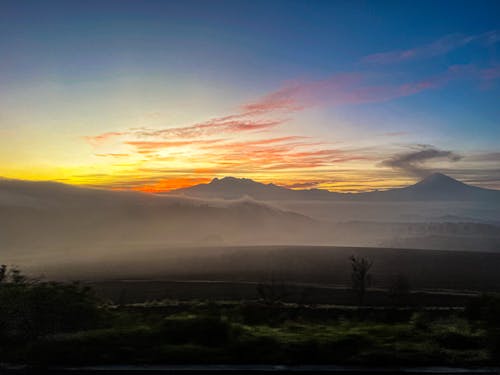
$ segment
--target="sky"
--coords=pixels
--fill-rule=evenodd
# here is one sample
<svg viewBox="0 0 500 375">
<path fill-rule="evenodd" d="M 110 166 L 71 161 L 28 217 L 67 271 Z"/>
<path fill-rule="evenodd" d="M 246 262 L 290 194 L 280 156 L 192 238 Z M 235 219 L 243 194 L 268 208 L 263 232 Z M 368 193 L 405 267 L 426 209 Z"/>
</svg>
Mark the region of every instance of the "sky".
<svg viewBox="0 0 500 375">
<path fill-rule="evenodd" d="M 335 191 L 365 191 L 405 186 L 437 171 L 478 186 L 500 189 L 500 1 L 296 1 L 292 0 L 114 1 L 37 1 L 1 0 L 0 5 L 0 176 L 6 178 L 53 181 L 103 188 L 160 192 L 207 182 L 216 177 L 233 176 L 300 189 L 319 188 Z"/>
</svg>

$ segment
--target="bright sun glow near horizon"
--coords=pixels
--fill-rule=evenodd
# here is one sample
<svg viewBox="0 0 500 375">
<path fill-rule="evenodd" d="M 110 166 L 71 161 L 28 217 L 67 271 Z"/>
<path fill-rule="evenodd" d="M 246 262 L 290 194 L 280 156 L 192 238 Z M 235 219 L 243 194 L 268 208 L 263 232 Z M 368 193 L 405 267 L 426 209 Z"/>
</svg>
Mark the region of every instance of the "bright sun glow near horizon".
<svg viewBox="0 0 500 375">
<path fill-rule="evenodd" d="M 500 106 L 500 25 L 498 21 L 498 2 L 484 2 L 492 11 L 477 10 L 452 2 L 437 9 L 432 2 L 414 3 L 410 10 L 405 3 L 317 2 L 311 8 L 308 1 L 185 1 L 179 2 L 145 1 L 26 2 L 8 1 L 1 4 L 0 27 L 0 176 L 7 178 L 52 181 L 103 188 L 159 192 L 210 182 L 215 177 L 232 176 L 299 189 L 319 188 L 334 191 L 367 191 L 408 185 L 437 170 L 462 181 L 487 188 L 500 189 Z M 428 12 L 437 13 L 430 22 Z"/>
</svg>

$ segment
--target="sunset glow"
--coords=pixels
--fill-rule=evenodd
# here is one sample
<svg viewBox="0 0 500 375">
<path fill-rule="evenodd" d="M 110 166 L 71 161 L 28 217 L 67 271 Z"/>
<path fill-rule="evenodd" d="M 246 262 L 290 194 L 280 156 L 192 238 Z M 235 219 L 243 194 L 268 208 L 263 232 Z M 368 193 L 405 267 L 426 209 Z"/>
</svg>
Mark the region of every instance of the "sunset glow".
<svg viewBox="0 0 500 375">
<path fill-rule="evenodd" d="M 249 2 L 194 2 L 186 8 L 175 2 L 106 2 L 98 13 L 90 1 L 71 7 L 62 1 L 56 12 L 50 12 L 41 4 L 8 2 L 0 14 L 0 54 L 5 57 L 0 68 L 0 176 L 7 178 L 56 181 L 86 186 L 157 193 L 208 182 L 217 177 L 236 176 L 298 189 L 320 188 L 335 191 L 367 191 L 407 185 L 436 170 L 482 187 L 500 188 L 499 156 L 500 30 L 493 11 L 484 13 L 474 22 L 462 9 L 446 9 L 453 17 L 442 16 L 443 25 L 426 25 L 426 13 L 431 4 L 422 5 L 410 38 L 403 38 L 398 14 L 406 12 L 402 4 L 365 10 L 361 16 L 354 5 L 320 3 L 314 12 L 303 2 L 270 2 L 258 30 L 252 22 L 262 9 Z M 379 13 L 392 12 L 384 32 L 376 27 Z M 191 28 L 176 22 L 180 15 L 192 20 Z M 296 28 L 297 19 L 315 28 Z M 378 37 L 386 42 L 377 49 L 373 48 Z M 280 14 L 279 26 L 272 23 L 275 14 Z M 356 17 L 362 18 L 363 26 L 354 26 Z M 100 22 L 112 13 L 114 22 Z"/>
</svg>

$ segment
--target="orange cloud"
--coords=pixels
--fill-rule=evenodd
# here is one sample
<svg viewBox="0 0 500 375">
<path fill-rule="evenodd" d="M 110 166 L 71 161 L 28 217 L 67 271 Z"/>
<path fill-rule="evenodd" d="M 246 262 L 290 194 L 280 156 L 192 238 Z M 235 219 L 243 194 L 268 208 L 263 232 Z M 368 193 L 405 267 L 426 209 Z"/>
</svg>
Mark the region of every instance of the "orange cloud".
<svg viewBox="0 0 500 375">
<path fill-rule="evenodd" d="M 118 158 L 123 157 L 127 157 L 131 154 L 123 153 L 104 153 L 100 154 L 95 154 L 96 156 L 105 157 L 114 157 Z"/>
<path fill-rule="evenodd" d="M 415 94 L 422 91 L 441 87 L 451 80 L 463 77 L 478 76 L 479 72 L 472 65 L 452 66 L 443 74 L 412 83 L 385 85 L 375 85 L 369 82 L 369 77 L 358 73 L 340 74 L 323 80 L 296 82 L 289 83 L 283 87 L 241 107 L 239 112 L 182 127 L 173 127 L 157 129 L 135 128 L 120 132 L 110 132 L 84 138 L 93 145 L 99 147 L 114 137 L 119 139 L 112 146 L 127 147 L 127 155 L 119 148 L 107 153 L 96 154 L 100 156 L 122 157 L 126 155 L 140 156 L 135 164 L 129 166 L 132 173 L 142 173 L 140 179 L 126 181 L 121 187 L 148 192 L 167 191 L 208 181 L 215 175 L 226 174 L 271 176 L 286 175 L 293 186 L 293 175 L 308 173 L 316 174 L 335 169 L 339 164 L 373 160 L 366 152 L 333 148 L 330 144 L 299 135 L 289 135 L 278 137 L 255 137 L 285 123 L 284 113 L 297 112 L 317 105 L 339 105 L 378 102 Z M 484 77 L 496 77 L 496 69 L 484 73 Z M 314 177 L 315 184 L 330 184 Z M 402 132 L 385 134 L 389 136 L 402 135 Z M 305 186 L 309 181 L 300 181 L 301 186 Z M 169 179 L 164 177 L 170 175 L 177 177 Z M 168 148 L 168 154 L 160 152 Z"/>
<path fill-rule="evenodd" d="M 203 123 L 193 125 L 184 127 L 169 128 L 156 130 L 154 129 L 142 129 L 135 132 L 135 136 L 141 137 L 181 138 L 195 138 L 214 135 L 215 134 L 245 132 L 270 129 L 282 124 L 285 120 L 259 120 L 244 118 L 237 118 L 243 115 L 237 115 L 220 118 L 215 118 Z"/>
<path fill-rule="evenodd" d="M 163 179 L 151 184 L 140 185 L 132 187 L 132 190 L 151 193 L 167 192 L 173 190 L 191 186 L 202 183 L 207 183 L 212 180 L 209 178 L 172 178 L 168 179 Z"/>
<path fill-rule="evenodd" d="M 323 80 L 293 83 L 261 98 L 257 101 L 243 106 L 245 110 L 260 113 L 275 111 L 298 111 L 320 105 L 334 105 L 359 104 L 384 101 L 404 96 L 412 95 L 424 90 L 437 87 L 444 81 L 438 77 L 412 83 L 406 83 L 398 85 L 374 85 L 367 82 L 367 77 L 361 74 L 351 73 L 347 74 L 340 74 Z"/>
<path fill-rule="evenodd" d="M 106 142 L 110 139 L 116 137 L 126 135 L 130 132 L 108 132 L 93 136 L 83 136 L 83 137 L 87 142 L 93 146 L 97 146 L 101 145 Z"/>
</svg>

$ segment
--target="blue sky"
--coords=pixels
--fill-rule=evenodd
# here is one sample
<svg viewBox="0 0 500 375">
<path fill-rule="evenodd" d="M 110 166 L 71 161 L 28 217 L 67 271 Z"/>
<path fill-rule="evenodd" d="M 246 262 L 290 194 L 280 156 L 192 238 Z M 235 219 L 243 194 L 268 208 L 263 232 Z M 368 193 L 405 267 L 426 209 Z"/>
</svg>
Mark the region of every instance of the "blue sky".
<svg viewBox="0 0 500 375">
<path fill-rule="evenodd" d="M 147 1 L 2 1 L 0 17 L 0 175 L 13 178 L 46 179 L 108 187 L 159 190 L 230 174 L 291 185 L 298 182 L 333 190 L 366 190 L 403 185 L 422 177 L 427 172 L 439 170 L 466 181 L 488 187 L 500 188 L 500 105 L 500 16 L 499 1 Z M 404 159 L 409 154 L 425 155 L 411 166 L 383 161 Z"/>
</svg>

